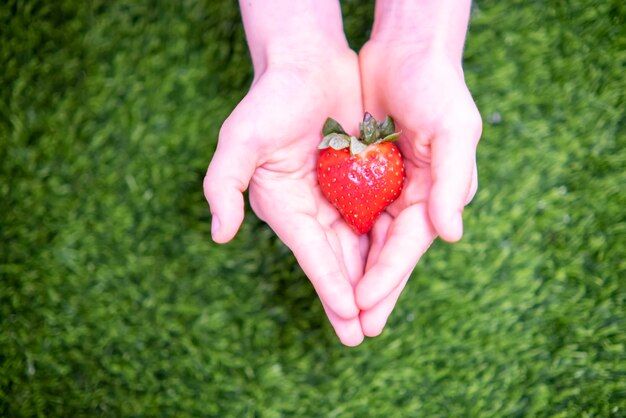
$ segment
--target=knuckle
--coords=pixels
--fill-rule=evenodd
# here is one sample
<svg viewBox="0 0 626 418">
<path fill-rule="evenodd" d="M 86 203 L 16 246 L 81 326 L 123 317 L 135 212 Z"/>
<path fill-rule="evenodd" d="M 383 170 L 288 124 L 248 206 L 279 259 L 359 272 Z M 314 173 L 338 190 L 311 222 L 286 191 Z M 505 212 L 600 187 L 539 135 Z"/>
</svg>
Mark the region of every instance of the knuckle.
<svg viewBox="0 0 626 418">
<path fill-rule="evenodd" d="M 474 143 L 478 142 L 482 133 L 482 128 L 483 128 L 481 115 L 475 106 L 463 116 L 465 117 L 460 121 L 459 126 L 461 126 L 467 137 Z"/>
<path fill-rule="evenodd" d="M 214 170 L 212 170 L 210 165 L 203 180 L 203 188 L 206 196 L 208 197 L 214 194 L 219 190 L 220 186 L 219 182 L 215 179 Z"/>
<path fill-rule="evenodd" d="M 249 136 L 248 128 L 249 124 L 249 118 L 245 114 L 241 108 L 241 104 L 233 110 L 233 111 L 222 124 L 219 131 L 218 137 L 220 141 L 225 140 L 230 140 L 235 139 L 239 141 L 244 140 Z"/>
<path fill-rule="evenodd" d="M 460 110 L 452 117 L 445 118 L 442 122 L 439 132 L 443 135 L 458 141 L 463 140 L 467 140 L 474 144 L 477 144 L 482 134 L 483 126 L 482 118 L 475 104 L 472 103 L 471 107 Z"/>
<path fill-rule="evenodd" d="M 236 135 L 237 124 L 233 120 L 232 115 L 225 120 L 220 128 L 218 136 L 219 141 L 227 140 L 235 135 Z"/>
<path fill-rule="evenodd" d="M 477 108 L 475 106 L 468 122 L 468 129 L 471 133 L 473 139 L 475 143 L 478 143 L 482 134 L 483 126 L 482 118 Z"/>
<path fill-rule="evenodd" d="M 472 187 L 467 196 L 465 200 L 464 204 L 467 205 L 473 200 L 477 192 L 477 186 L 473 186 L 475 187 Z"/>
</svg>

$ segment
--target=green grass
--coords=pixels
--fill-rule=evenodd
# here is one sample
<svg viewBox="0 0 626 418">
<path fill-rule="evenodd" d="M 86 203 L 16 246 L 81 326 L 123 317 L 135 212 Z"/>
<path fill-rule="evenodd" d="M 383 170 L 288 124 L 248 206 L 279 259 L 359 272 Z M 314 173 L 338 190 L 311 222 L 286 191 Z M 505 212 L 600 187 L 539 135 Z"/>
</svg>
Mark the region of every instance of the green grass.
<svg viewBox="0 0 626 418">
<path fill-rule="evenodd" d="M 456 245 L 437 242 L 419 264 L 383 335 L 351 350 L 339 344 L 312 289 L 289 252 L 250 211 L 236 240 L 220 247 L 210 241 L 210 216 L 201 191 L 202 176 L 213 152 L 220 123 L 245 93 L 252 74 L 236 2 L 10 1 L 0 8 L 0 417 L 44 416 L 387 417 L 626 417 L 626 132 L 625 128 L 626 8 L 623 1 L 477 1 L 466 48 L 466 77 L 486 124 L 478 155 L 480 191 L 466 212 L 466 237 Z M 355 49 L 368 38 L 373 2 L 343 1 L 346 30 Z"/>
</svg>

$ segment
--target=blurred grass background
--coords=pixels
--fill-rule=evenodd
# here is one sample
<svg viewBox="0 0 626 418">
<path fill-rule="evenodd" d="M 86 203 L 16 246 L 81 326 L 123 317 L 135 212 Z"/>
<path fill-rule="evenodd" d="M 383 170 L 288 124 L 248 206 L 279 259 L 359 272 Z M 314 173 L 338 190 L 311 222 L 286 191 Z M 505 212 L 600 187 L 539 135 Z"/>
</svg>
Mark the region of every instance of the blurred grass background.
<svg viewBox="0 0 626 418">
<path fill-rule="evenodd" d="M 245 93 L 252 74 L 236 1 L 34 1 L 8 0 L 0 9 L 0 417 L 48 416 L 385 417 L 531 417 L 626 417 L 626 168 L 625 131 L 626 7 L 623 1 L 476 1 L 466 48 L 465 75 L 484 118 L 484 134 L 479 149 L 480 191 L 466 212 L 466 235 L 455 245 L 437 242 L 419 264 L 383 335 L 351 350 L 339 344 L 313 291 L 289 252 L 250 211 L 235 242 L 221 247 L 210 242 L 210 216 L 201 191 L 202 177 L 213 152 L 220 123 Z M 374 2 L 342 1 L 348 38 L 356 50 L 368 37 Z"/>
</svg>

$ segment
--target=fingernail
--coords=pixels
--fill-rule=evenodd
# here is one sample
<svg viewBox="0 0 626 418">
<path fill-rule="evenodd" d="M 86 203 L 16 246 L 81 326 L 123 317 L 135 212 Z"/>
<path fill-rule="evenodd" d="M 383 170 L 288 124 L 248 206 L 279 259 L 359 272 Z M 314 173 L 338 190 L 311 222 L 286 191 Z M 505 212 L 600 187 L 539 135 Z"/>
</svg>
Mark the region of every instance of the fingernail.
<svg viewBox="0 0 626 418">
<path fill-rule="evenodd" d="M 213 215 L 212 220 L 211 231 L 213 239 L 215 240 L 215 237 L 219 230 L 221 225 L 219 220 L 217 216 L 215 215 Z"/>
</svg>

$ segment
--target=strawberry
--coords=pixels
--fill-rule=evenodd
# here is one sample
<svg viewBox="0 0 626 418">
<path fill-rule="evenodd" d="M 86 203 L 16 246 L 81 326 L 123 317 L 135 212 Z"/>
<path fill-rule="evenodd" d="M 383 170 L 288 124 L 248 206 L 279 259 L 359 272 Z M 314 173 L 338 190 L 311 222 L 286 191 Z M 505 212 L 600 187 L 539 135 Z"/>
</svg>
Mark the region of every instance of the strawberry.
<svg viewBox="0 0 626 418">
<path fill-rule="evenodd" d="M 383 123 L 378 123 L 369 113 L 365 113 L 364 119 L 360 126 L 359 138 L 347 134 L 338 122 L 331 118 L 327 119 L 322 130 L 324 137 L 319 147 L 320 151 L 317 170 L 319 185 L 324 195 L 338 210 L 347 223 L 359 234 L 367 233 L 372 227 L 375 221 L 385 208 L 399 196 L 403 186 L 405 175 L 404 165 L 399 150 L 392 142 L 399 137 L 399 133 L 394 132 L 394 123 L 391 117 L 387 116 Z"/>
</svg>

